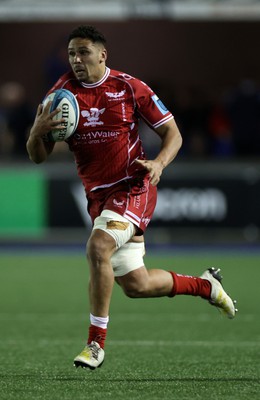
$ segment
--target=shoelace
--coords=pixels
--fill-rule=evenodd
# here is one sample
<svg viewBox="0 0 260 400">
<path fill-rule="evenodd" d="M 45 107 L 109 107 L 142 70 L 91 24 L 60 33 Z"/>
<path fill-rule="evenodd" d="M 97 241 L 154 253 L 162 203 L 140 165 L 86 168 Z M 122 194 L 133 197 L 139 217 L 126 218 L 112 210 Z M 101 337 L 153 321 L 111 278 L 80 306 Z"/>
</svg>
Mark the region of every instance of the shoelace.
<svg viewBox="0 0 260 400">
<path fill-rule="evenodd" d="M 94 357 L 97 361 L 98 359 L 99 348 L 93 343 L 92 345 L 92 343 L 88 345 L 88 346 L 92 353 L 93 359 Z"/>
</svg>

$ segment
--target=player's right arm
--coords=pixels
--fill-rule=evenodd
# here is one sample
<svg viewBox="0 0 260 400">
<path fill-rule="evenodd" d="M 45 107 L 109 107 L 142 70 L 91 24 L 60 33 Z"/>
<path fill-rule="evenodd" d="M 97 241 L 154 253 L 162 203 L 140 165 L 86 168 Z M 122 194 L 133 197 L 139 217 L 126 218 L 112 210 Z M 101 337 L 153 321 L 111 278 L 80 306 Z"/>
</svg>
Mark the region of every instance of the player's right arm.
<svg viewBox="0 0 260 400">
<path fill-rule="evenodd" d="M 58 129 L 62 128 L 61 124 L 64 120 L 62 119 L 53 121 L 53 117 L 61 110 L 57 109 L 50 113 L 51 102 L 49 102 L 44 109 L 42 103 L 38 106 L 34 122 L 32 127 L 30 133 L 28 140 L 26 144 L 27 151 L 31 160 L 36 163 L 40 163 L 44 162 L 49 155 L 53 150 L 55 142 L 49 142 L 44 139 L 50 130 Z"/>
</svg>

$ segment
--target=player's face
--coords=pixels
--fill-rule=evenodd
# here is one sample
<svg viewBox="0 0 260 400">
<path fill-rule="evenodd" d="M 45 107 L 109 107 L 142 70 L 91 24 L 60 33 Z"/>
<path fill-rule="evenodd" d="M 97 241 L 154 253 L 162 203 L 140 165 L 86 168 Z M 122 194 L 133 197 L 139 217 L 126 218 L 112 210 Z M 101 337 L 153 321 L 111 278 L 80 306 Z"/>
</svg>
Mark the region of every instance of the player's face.
<svg viewBox="0 0 260 400">
<path fill-rule="evenodd" d="M 101 79 L 104 74 L 105 68 L 105 63 L 107 56 L 106 50 L 101 44 L 97 43 L 93 43 L 91 40 L 82 38 L 74 38 L 69 42 L 68 51 L 69 58 L 69 62 L 74 73 L 77 79 L 84 82 L 88 83 L 92 83 L 96 82 Z"/>
</svg>

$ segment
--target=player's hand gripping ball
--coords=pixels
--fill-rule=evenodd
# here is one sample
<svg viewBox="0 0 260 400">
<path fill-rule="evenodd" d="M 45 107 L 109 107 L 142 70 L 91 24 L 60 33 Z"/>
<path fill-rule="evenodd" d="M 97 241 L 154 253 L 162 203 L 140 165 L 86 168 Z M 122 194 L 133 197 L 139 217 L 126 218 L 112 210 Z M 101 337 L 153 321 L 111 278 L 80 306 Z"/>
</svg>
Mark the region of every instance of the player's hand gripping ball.
<svg viewBox="0 0 260 400">
<path fill-rule="evenodd" d="M 54 116 L 53 120 L 57 120 L 62 118 L 65 120 L 62 124 L 64 128 L 57 130 L 53 130 L 49 132 L 47 136 L 49 141 L 55 141 L 53 142 L 63 141 L 69 138 L 75 131 L 77 127 L 79 119 L 79 106 L 76 98 L 73 93 L 66 89 L 57 89 L 46 97 L 43 102 L 44 107 L 49 103 L 47 102 L 52 101 L 50 109 L 50 113 L 58 107 L 61 111 Z"/>
</svg>

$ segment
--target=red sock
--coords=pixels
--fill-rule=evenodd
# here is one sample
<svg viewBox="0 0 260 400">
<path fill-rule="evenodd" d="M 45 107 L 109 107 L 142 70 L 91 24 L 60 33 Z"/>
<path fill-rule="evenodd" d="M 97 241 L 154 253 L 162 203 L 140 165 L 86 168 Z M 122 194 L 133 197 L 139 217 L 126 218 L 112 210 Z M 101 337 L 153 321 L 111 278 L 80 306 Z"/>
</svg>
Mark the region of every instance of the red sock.
<svg viewBox="0 0 260 400">
<path fill-rule="evenodd" d="M 174 297 L 172 296 L 183 294 L 195 296 L 201 296 L 201 297 L 206 299 L 210 299 L 211 289 L 211 285 L 209 281 L 208 280 L 197 277 L 190 276 L 186 275 L 176 274 L 175 272 L 169 271 L 171 274 L 173 278 L 174 284 L 173 286 L 171 295 L 168 297 Z"/>
<path fill-rule="evenodd" d="M 106 337 L 107 329 L 105 329 L 98 327 L 94 325 L 90 325 L 89 330 L 88 344 L 89 344 L 93 341 L 97 342 L 100 346 L 102 348 L 104 348 L 105 342 Z"/>
</svg>

